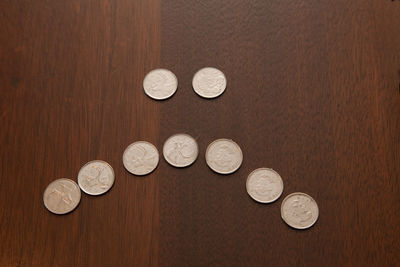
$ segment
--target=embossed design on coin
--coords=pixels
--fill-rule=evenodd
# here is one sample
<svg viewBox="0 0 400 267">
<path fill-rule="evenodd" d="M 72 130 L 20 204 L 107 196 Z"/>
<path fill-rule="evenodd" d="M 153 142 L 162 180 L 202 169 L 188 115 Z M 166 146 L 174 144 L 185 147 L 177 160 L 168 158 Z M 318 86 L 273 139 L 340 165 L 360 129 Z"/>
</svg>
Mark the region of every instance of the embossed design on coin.
<svg viewBox="0 0 400 267">
<path fill-rule="evenodd" d="M 208 166 L 214 171 L 221 174 L 230 174 L 236 171 L 240 167 L 243 160 L 243 155 L 241 150 L 239 146 L 233 141 L 229 139 L 217 139 L 210 144 L 207 148 L 206 153 L 206 161 Z"/>
<path fill-rule="evenodd" d="M 190 165 L 197 159 L 198 153 L 198 147 L 197 143 L 194 138 L 189 135 L 185 134 L 177 134 L 168 138 L 164 144 L 163 149 L 163 154 L 166 161 L 173 166 L 178 167 L 186 167 Z"/>
<path fill-rule="evenodd" d="M 314 225 L 317 220 L 319 215 L 319 211 L 318 206 L 314 199 L 310 196 L 304 193 L 298 192 L 288 195 L 283 201 L 281 207 L 281 216 L 284 221 L 290 226 L 296 229 L 306 229 Z"/>
<path fill-rule="evenodd" d="M 281 195 L 283 191 L 283 183 L 282 179 L 279 174 L 275 171 L 271 169 L 267 168 L 260 168 L 251 172 L 248 177 L 246 183 L 246 187 L 247 191 L 251 198 L 261 203 L 269 203 L 273 202 L 278 199 Z"/>
<path fill-rule="evenodd" d="M 157 167 L 159 160 L 159 155 L 158 151 L 156 147 L 150 143 L 145 141 L 137 141 L 128 146 L 124 152 L 123 157 L 123 163 L 125 168 L 131 173 L 135 175 L 145 175 L 150 173 Z"/>
<path fill-rule="evenodd" d="M 175 93 L 177 89 L 178 83 L 177 77 L 170 71 L 165 69 L 156 69 L 149 72 L 145 77 L 143 83 L 143 87 L 146 94 L 150 97 L 156 100 L 161 100 L 166 99 L 170 97 Z"/>
<path fill-rule="evenodd" d="M 72 211 L 76 208 L 80 201 L 81 196 L 81 192 L 77 184 L 73 181 L 69 179 L 65 178 L 61 178 L 54 181 L 49 184 L 45 190 L 43 195 L 43 199 L 45 207 L 51 212 L 57 214 L 65 214 Z"/>
<path fill-rule="evenodd" d="M 215 68 L 209 67 L 205 67 L 207 68 L 200 69 L 194 76 L 192 81 L 192 85 L 195 92 L 199 95 L 205 98 L 214 98 L 219 96 L 225 91 L 227 82 L 224 74 L 219 70 Z"/>
<path fill-rule="evenodd" d="M 114 182 L 115 177 L 113 168 L 106 162 L 99 160 L 95 160 L 87 163 L 81 168 L 78 174 L 78 183 L 81 190 L 90 195 L 99 195 L 104 193 L 108 191 L 112 186 Z"/>
</svg>

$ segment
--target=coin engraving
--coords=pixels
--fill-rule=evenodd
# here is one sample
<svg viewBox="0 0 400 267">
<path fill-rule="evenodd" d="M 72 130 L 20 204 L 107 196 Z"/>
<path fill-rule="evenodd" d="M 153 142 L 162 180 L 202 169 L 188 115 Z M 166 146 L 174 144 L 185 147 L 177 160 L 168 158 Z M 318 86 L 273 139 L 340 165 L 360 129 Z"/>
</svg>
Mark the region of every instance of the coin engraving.
<svg viewBox="0 0 400 267">
<path fill-rule="evenodd" d="M 217 139 L 210 144 L 207 148 L 206 153 L 206 161 L 208 166 L 214 171 L 221 174 L 229 174 L 235 172 L 240 167 L 243 160 L 243 156 L 242 152 L 240 148 L 234 141 L 227 139 Z"/>
<path fill-rule="evenodd" d="M 178 84 L 178 81 L 175 75 L 171 71 L 164 69 L 156 69 L 149 72 L 145 77 L 143 83 L 143 87 L 146 94 L 150 97 L 157 100 L 161 100 L 166 99 L 172 96 L 176 92 Z"/>
<path fill-rule="evenodd" d="M 198 71 L 194 76 L 192 81 L 192 85 L 195 92 L 199 95 L 205 98 L 214 98 L 219 96 L 225 91 L 226 87 L 226 78 L 224 74 L 219 70 L 215 68 L 210 67 L 206 67 Z"/>
<path fill-rule="evenodd" d="M 163 154 L 166 161 L 173 166 L 178 167 L 186 167 L 190 165 L 197 159 L 198 153 L 198 147 L 197 143 L 194 138 L 189 135 L 185 134 L 176 134 L 167 139 L 168 140 L 164 143 L 163 150 Z"/>
<path fill-rule="evenodd" d="M 255 200 L 261 203 L 269 203 L 273 202 L 278 199 L 281 195 L 283 191 L 283 183 L 282 179 L 279 174 L 275 171 L 271 169 L 267 168 L 259 168 L 250 173 L 247 179 L 246 184 L 246 188 L 249 195 Z"/>
<path fill-rule="evenodd" d="M 319 211 L 318 206 L 314 199 L 310 196 L 304 193 L 297 192 L 289 195 L 283 200 L 281 207 L 281 216 L 284 221 L 290 226 L 296 229 L 305 229 L 310 227 L 315 224 L 317 220 L 319 215 Z"/>
<path fill-rule="evenodd" d="M 81 194 L 80 190 L 77 184 L 73 181 L 69 179 L 65 178 L 61 178 L 54 181 L 49 184 L 45 190 L 43 195 L 43 199 L 45 207 L 51 212 L 57 214 L 65 214 L 75 209 L 80 202 Z"/>
<path fill-rule="evenodd" d="M 90 195 L 99 195 L 104 193 L 108 191 L 112 186 L 114 182 L 115 178 L 114 171 L 112 167 L 107 163 L 103 161 L 99 160 L 95 160 L 87 163 L 81 168 L 78 174 L 78 183 L 81 190 Z"/>
<path fill-rule="evenodd" d="M 159 156 L 158 151 L 156 147 L 150 143 L 145 141 L 138 141 L 128 146 L 124 152 L 123 157 L 123 163 L 125 168 L 131 173 L 135 175 L 145 175 L 150 173 L 157 167 L 159 160 Z"/>
</svg>

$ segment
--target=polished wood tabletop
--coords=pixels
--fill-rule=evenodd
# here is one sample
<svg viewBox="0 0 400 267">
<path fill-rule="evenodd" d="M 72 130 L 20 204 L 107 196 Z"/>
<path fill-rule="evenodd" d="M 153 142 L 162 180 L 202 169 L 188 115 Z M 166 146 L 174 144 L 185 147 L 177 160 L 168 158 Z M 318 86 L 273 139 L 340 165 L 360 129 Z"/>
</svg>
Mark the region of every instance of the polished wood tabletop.
<svg viewBox="0 0 400 267">
<path fill-rule="evenodd" d="M 0 9 L 0 266 L 400 266 L 400 1 L 344 0 L 329 1 L 259 0 L 251 1 L 133 0 L 1 0 Z M 78 171 L 85 163 L 94 159 L 107 160 L 115 170 L 115 184 L 108 193 L 96 197 L 83 194 L 78 209 L 64 216 L 52 214 L 43 206 L 43 191 L 52 180 L 64 177 L 76 180 Z M 199 158 L 191 167 L 180 169 L 171 166 L 161 157 L 157 169 L 148 176 L 133 176 L 124 169 L 122 159 L 123 150 L 134 141 L 145 140 L 155 144 L 161 154 L 164 140 L 176 133 L 188 133 L 196 139 L 200 149 Z M 309 230 L 294 230 L 281 220 L 280 207 L 284 197 L 297 190 L 311 195 L 319 205 L 319 220 Z M 218 175 L 207 167 L 204 155 L 207 144 L 218 138 L 231 138 L 241 146 L 244 158 L 241 168 L 232 175 Z M 272 204 L 260 204 L 250 199 L 245 186 L 248 173 L 259 167 L 274 168 L 282 177 L 285 186 L 282 197 Z M 145 74 L 155 68 L 167 68 L 176 74 L 179 84 L 176 94 L 166 101 L 155 101 L 144 94 L 142 84 Z M 194 73 L 207 65 L 222 70 L 227 78 L 227 90 L 217 99 L 207 100 L 196 95 L 191 84 Z"/>
</svg>

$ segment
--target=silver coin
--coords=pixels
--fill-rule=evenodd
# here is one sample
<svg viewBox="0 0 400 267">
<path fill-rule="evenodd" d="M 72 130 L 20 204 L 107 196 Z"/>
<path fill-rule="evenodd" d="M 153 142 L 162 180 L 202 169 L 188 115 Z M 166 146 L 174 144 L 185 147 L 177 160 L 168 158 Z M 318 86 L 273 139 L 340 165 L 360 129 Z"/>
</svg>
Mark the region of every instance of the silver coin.
<svg viewBox="0 0 400 267">
<path fill-rule="evenodd" d="M 98 195 L 106 193 L 114 184 L 115 176 L 113 168 L 106 162 L 99 160 L 95 160 L 87 163 L 81 168 L 78 174 L 78 183 L 81 190 L 90 195 Z"/>
<path fill-rule="evenodd" d="M 227 82 L 225 75 L 219 70 L 215 68 L 209 67 L 205 67 L 207 68 L 200 69 L 194 76 L 192 81 L 192 85 L 195 92 L 200 96 L 206 98 L 214 98 L 219 96 L 225 91 Z"/>
<path fill-rule="evenodd" d="M 284 221 L 290 226 L 296 229 L 306 229 L 314 225 L 317 220 L 319 215 L 319 211 L 318 206 L 314 199 L 310 196 L 304 193 L 298 192 L 286 196 L 282 203 L 281 208 L 281 216 Z"/>
<path fill-rule="evenodd" d="M 45 207 L 51 212 L 57 214 L 65 214 L 70 212 L 76 208 L 80 201 L 81 197 L 81 192 L 77 184 L 72 180 L 66 178 L 62 178 L 54 181 L 49 184 L 45 190 L 43 195 L 43 199 Z"/>
<path fill-rule="evenodd" d="M 170 71 L 166 69 L 156 69 L 149 72 L 145 77 L 143 83 L 143 87 L 146 94 L 150 97 L 156 100 L 162 100 L 166 99 L 170 97 L 175 93 L 177 89 L 178 83 L 177 77 Z"/>
<path fill-rule="evenodd" d="M 198 153 L 198 147 L 197 143 L 195 139 L 189 135 L 185 134 L 175 134 L 167 139 L 163 147 L 163 154 L 166 161 L 173 166 L 178 167 L 186 167 L 190 165 L 197 159 Z"/>
<path fill-rule="evenodd" d="M 247 191 L 251 198 L 261 203 L 269 203 L 273 202 L 278 199 L 281 195 L 283 191 L 283 183 L 282 179 L 279 174 L 275 171 L 271 169 L 267 168 L 260 168 L 251 172 L 248 177 L 246 183 L 246 187 Z"/>
<path fill-rule="evenodd" d="M 145 141 L 137 141 L 128 146 L 124 152 L 123 157 L 123 163 L 125 168 L 131 173 L 135 175 L 145 175 L 150 173 L 157 167 L 159 160 L 159 155 L 158 151 L 156 147 L 150 143 Z"/>
<path fill-rule="evenodd" d="M 230 174 L 236 171 L 241 166 L 243 159 L 243 155 L 241 150 L 239 146 L 233 141 L 229 139 L 217 139 L 210 144 L 207 148 L 206 153 L 206 161 L 208 166 L 214 171 L 221 174 Z"/>
</svg>

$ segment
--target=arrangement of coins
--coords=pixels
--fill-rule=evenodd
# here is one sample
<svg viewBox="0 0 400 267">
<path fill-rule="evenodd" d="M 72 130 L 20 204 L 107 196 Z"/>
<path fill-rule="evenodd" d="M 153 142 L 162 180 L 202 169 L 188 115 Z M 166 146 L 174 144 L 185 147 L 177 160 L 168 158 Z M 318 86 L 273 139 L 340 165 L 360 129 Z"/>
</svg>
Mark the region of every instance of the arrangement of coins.
<svg viewBox="0 0 400 267">
<path fill-rule="evenodd" d="M 44 205 L 50 211 L 56 214 L 65 214 L 70 212 L 78 206 L 81 196 L 81 191 L 92 196 L 101 195 L 109 191 L 113 185 L 115 180 L 114 170 L 107 162 L 99 160 L 87 162 L 80 170 L 77 177 L 78 184 L 73 180 L 65 178 L 58 179 L 50 183 L 45 190 L 43 196 Z M 315 224 L 319 215 L 318 205 L 312 197 L 304 193 L 296 192 L 286 196 L 281 205 L 281 217 L 286 224 L 295 229 L 306 229 Z M 219 174 L 228 175 L 233 173 L 239 169 L 243 161 L 243 154 L 239 145 L 232 140 L 223 138 L 214 141 L 209 144 L 205 153 L 206 163 L 211 170 Z M 283 179 L 274 169 L 262 167 L 251 172 L 247 177 L 246 186 L 247 193 L 254 201 L 265 204 L 274 202 L 282 195 L 284 186 Z M 122 157 L 123 165 L 129 173 L 139 176 L 148 175 L 157 168 L 159 161 L 159 153 L 157 147 L 146 141 L 137 141 L 127 146 Z M 164 143 L 162 151 L 165 161 L 174 167 L 183 168 L 192 165 L 196 160 L 199 154 L 199 149 L 196 139 L 186 133 L 172 135 Z M 156 69 L 149 72 L 145 77 L 143 83 L 143 88 L 146 95 L 155 100 L 163 100 L 172 97 L 178 89 L 178 79 L 171 71 L 164 69 Z M 218 97 L 225 91 L 227 83 L 226 77 L 219 69 L 207 67 L 197 71 L 192 80 L 193 90 L 201 97 L 209 99 Z"/>
</svg>

